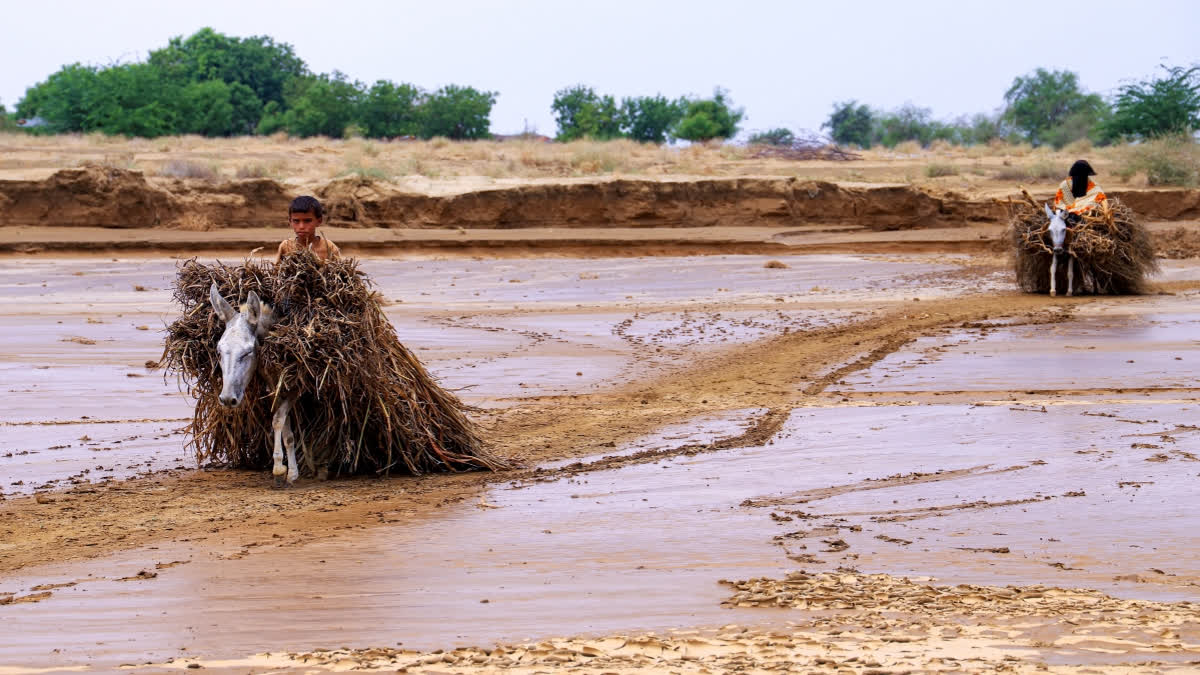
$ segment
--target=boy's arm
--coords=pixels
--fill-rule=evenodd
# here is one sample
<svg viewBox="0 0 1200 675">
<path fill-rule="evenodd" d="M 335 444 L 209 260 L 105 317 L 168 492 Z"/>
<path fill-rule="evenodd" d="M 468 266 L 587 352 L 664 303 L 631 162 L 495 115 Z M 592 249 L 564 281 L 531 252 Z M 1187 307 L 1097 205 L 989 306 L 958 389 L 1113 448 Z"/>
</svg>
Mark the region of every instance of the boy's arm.
<svg viewBox="0 0 1200 675">
<path fill-rule="evenodd" d="M 277 263 L 281 262 L 283 257 L 287 252 L 288 245 L 290 240 L 283 240 L 279 245 L 277 252 L 276 264 Z"/>
</svg>

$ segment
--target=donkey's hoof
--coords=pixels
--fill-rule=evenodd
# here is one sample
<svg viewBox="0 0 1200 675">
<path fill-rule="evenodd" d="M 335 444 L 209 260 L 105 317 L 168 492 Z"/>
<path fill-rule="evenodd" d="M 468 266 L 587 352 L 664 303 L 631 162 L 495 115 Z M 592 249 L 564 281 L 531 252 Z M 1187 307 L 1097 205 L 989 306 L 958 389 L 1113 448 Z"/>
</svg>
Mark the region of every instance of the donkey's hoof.
<svg viewBox="0 0 1200 675">
<path fill-rule="evenodd" d="M 283 476 L 277 475 L 274 478 L 274 485 L 276 489 L 282 489 L 288 487 L 288 483 L 285 481 Z"/>
<path fill-rule="evenodd" d="M 293 484 L 298 480 L 299 476 L 299 471 L 289 472 L 287 476 L 287 482 L 289 485 Z"/>
<path fill-rule="evenodd" d="M 286 467 L 282 464 L 276 464 L 273 468 L 273 475 L 278 479 L 284 476 L 287 472 Z"/>
</svg>

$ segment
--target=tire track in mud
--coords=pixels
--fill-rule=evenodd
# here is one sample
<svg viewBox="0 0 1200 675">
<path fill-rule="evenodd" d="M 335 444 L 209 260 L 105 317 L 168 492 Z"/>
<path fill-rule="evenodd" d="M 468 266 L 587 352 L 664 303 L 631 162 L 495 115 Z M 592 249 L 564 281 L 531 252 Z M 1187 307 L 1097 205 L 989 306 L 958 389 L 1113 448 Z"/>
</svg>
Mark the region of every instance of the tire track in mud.
<svg viewBox="0 0 1200 675">
<path fill-rule="evenodd" d="M 492 412 L 483 425 L 497 451 L 526 465 L 591 455 L 704 412 L 762 408 L 769 410 L 744 433 L 711 444 L 664 451 L 679 454 L 735 448 L 764 443 L 778 430 L 794 406 L 816 400 L 822 390 L 849 372 L 867 367 L 917 337 L 958 324 L 1003 316 L 1043 322 L 1065 319 L 1069 307 L 1090 301 L 1086 298 L 1048 299 L 1014 293 L 994 296 L 972 296 L 922 302 L 919 309 L 905 305 L 858 323 L 784 335 L 736 347 L 715 356 L 699 358 L 689 368 L 601 393 L 555 397 L 539 403 Z M 434 515 L 439 507 L 470 498 L 490 484 L 536 477 L 533 469 L 490 474 L 477 473 L 380 480 L 358 479 L 309 484 L 290 490 L 270 490 L 260 473 L 229 471 L 173 472 L 57 493 L 53 502 L 38 504 L 33 497 L 0 500 L 0 573 L 43 563 L 87 559 L 163 541 L 185 541 L 221 548 L 239 537 L 321 535 L 337 530 L 360 530 L 397 515 L 410 519 Z M 588 470 L 598 470 L 663 458 L 664 450 L 608 459 Z M 571 469 L 558 469 L 560 475 L 570 475 Z"/>
</svg>

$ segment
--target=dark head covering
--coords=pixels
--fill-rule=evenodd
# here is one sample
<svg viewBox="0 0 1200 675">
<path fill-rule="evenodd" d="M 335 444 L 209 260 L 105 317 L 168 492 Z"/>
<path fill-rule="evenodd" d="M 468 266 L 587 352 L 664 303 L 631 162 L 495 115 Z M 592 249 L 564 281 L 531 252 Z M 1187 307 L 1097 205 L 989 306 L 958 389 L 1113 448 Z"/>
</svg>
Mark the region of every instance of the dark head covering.
<svg viewBox="0 0 1200 675">
<path fill-rule="evenodd" d="M 1087 192 L 1088 176 L 1097 175 L 1088 162 L 1082 159 L 1077 161 L 1070 167 L 1069 174 L 1072 180 L 1071 193 L 1076 198 L 1083 197 Z"/>
</svg>

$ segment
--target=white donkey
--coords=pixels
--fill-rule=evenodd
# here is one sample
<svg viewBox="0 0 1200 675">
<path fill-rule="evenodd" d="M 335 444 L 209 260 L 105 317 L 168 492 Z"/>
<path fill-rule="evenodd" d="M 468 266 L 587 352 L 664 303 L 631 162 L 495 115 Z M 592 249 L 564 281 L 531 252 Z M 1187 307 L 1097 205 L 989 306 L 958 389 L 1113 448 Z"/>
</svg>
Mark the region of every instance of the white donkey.
<svg viewBox="0 0 1200 675">
<path fill-rule="evenodd" d="M 221 296 L 215 282 L 210 287 L 210 302 L 217 315 L 227 326 L 218 343 L 219 363 L 223 379 L 219 401 L 223 406 L 236 407 L 243 402 L 247 384 L 256 371 L 256 349 L 258 340 L 266 335 L 274 323 L 275 319 L 272 307 L 263 302 L 253 290 L 249 293 L 246 303 L 237 311 Z M 294 398 L 284 397 L 273 414 L 272 426 L 274 439 L 273 454 L 273 474 L 278 485 L 285 474 L 288 484 L 294 483 L 299 478 L 299 468 L 295 451 L 295 439 L 288 414 L 294 403 Z M 285 447 L 287 455 L 287 467 L 283 462 Z"/>
<path fill-rule="evenodd" d="M 1052 249 L 1052 255 L 1049 282 L 1050 280 L 1049 292 L 1050 296 L 1055 296 L 1057 290 L 1056 278 L 1058 258 L 1065 253 L 1068 261 L 1068 283 L 1066 295 L 1069 297 L 1073 295 L 1073 285 L 1075 261 L 1067 241 L 1069 230 L 1064 219 L 1065 210 L 1052 211 L 1048 204 L 1044 204 L 1046 215 L 1051 219 L 1048 227 L 1051 239 Z"/>
</svg>

